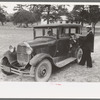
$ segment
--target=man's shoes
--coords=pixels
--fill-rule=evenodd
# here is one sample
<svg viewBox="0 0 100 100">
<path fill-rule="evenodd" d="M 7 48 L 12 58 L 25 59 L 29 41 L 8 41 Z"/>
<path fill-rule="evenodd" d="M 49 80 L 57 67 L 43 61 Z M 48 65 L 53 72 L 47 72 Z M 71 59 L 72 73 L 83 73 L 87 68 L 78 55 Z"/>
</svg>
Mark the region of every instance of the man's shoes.
<svg viewBox="0 0 100 100">
<path fill-rule="evenodd" d="M 87 68 L 92 68 L 92 66 L 87 66 Z"/>
<path fill-rule="evenodd" d="M 79 65 L 85 66 L 84 65 L 86 64 L 79 63 Z"/>
</svg>

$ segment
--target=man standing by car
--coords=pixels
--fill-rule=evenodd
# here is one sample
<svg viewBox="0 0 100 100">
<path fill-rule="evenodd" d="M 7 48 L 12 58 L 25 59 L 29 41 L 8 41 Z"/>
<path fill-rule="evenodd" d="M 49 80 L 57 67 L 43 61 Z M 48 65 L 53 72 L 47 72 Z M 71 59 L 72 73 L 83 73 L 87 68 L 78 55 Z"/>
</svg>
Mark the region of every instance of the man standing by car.
<svg viewBox="0 0 100 100">
<path fill-rule="evenodd" d="M 83 51 L 83 54 L 82 59 L 80 63 L 80 65 L 85 65 L 85 62 L 87 62 L 87 66 L 88 68 L 92 68 L 92 61 L 91 56 L 91 52 L 93 52 L 93 48 L 94 38 L 94 34 L 93 34 L 91 26 L 87 26 L 87 36 L 86 36 L 82 47 Z"/>
</svg>

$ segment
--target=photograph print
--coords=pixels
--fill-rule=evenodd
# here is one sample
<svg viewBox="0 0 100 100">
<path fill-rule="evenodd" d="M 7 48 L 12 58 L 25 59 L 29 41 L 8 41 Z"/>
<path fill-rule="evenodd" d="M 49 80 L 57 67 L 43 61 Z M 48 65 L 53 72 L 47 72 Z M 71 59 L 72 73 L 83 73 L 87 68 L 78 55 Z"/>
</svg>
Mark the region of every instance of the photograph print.
<svg viewBox="0 0 100 100">
<path fill-rule="evenodd" d="M 18 82 L 100 82 L 100 54 L 100 3 L 94 5 L 90 3 L 84 3 L 81 5 L 77 3 L 50 3 L 18 2 L 0 2 L 0 45 L 0 81 L 13 82 L 11 81 Z"/>
</svg>

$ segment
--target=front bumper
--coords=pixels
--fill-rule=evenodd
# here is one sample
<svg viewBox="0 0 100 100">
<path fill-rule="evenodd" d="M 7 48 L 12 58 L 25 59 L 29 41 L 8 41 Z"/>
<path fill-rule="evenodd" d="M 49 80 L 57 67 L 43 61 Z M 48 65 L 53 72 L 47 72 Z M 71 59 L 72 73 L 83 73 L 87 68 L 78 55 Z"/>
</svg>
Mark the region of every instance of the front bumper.
<svg viewBox="0 0 100 100">
<path fill-rule="evenodd" d="M 14 68 L 3 65 L 1 65 L 1 69 L 2 69 L 7 72 L 9 73 L 13 73 L 17 75 L 24 76 L 34 77 L 34 72 L 31 73 L 31 71 L 27 69 L 25 69 L 25 67 L 18 68 Z"/>
</svg>

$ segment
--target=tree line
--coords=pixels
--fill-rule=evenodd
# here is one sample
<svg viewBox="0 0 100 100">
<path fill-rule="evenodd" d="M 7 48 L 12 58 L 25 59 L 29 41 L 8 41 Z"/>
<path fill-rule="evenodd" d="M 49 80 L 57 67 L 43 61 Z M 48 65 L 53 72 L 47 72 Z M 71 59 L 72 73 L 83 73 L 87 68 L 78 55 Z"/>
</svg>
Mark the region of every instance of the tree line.
<svg viewBox="0 0 100 100">
<path fill-rule="evenodd" d="M 39 5 L 33 4 L 31 4 L 27 5 L 29 4 L 24 5 L 20 4 L 17 4 L 14 8 L 13 10 L 17 11 L 11 16 L 11 17 L 7 19 L 6 15 L 4 14 L 8 13 L 3 9 L 7 6 L 3 6 L 1 7 L 0 5 L 0 20 L 2 24 L 2 26 L 5 21 L 12 21 L 14 24 L 15 25 L 19 24 L 19 26 L 22 26 L 23 22 L 25 25 L 25 27 L 28 27 L 28 23 L 29 24 L 37 23 L 41 21 L 41 19 L 47 20 L 47 24 L 52 23 L 59 21 L 62 21 L 61 16 L 66 16 L 67 18 L 66 23 L 70 22 L 72 23 L 74 22 L 79 23 L 83 25 L 84 25 L 84 23 L 92 24 L 92 25 L 95 31 L 95 26 L 98 21 L 100 21 L 100 9 L 98 5 L 74 5 L 73 10 L 69 12 L 67 7 L 69 6 L 70 8 L 70 5 L 47 5 L 37 4 Z"/>
</svg>

